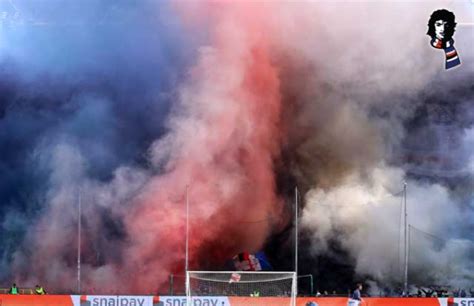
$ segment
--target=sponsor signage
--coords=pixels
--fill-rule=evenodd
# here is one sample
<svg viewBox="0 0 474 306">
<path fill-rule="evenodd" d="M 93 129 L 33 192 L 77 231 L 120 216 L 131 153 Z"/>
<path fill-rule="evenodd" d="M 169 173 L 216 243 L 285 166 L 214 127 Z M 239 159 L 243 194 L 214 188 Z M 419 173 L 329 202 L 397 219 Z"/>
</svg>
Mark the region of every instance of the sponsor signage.
<svg viewBox="0 0 474 306">
<path fill-rule="evenodd" d="M 109 296 L 90 295 L 86 296 L 80 296 L 80 306 L 153 306 L 153 296 Z"/>
<path fill-rule="evenodd" d="M 230 306 L 229 299 L 226 297 L 193 297 L 190 305 L 193 306 Z M 167 306 L 187 306 L 187 298 L 184 296 L 160 296 L 159 300 L 160 304 L 158 305 Z"/>
<path fill-rule="evenodd" d="M 451 306 L 474 306 L 474 299 L 464 298 L 454 298 L 452 303 L 450 303 L 450 301 L 448 301 L 448 305 Z"/>
</svg>

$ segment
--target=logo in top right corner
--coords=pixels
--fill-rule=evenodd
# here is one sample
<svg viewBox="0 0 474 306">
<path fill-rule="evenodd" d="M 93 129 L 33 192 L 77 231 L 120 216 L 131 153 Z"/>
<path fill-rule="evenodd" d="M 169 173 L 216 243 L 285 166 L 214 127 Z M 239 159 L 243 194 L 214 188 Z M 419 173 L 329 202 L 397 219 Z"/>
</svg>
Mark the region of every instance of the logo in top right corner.
<svg viewBox="0 0 474 306">
<path fill-rule="evenodd" d="M 444 50 L 445 54 L 445 69 L 447 70 L 459 66 L 461 63 L 459 56 L 454 46 L 454 41 L 453 37 L 455 30 L 456 25 L 454 13 L 451 12 L 445 9 L 441 9 L 433 12 L 430 17 L 428 24 L 428 30 L 427 35 L 431 36 L 431 46 L 435 48 Z"/>
</svg>

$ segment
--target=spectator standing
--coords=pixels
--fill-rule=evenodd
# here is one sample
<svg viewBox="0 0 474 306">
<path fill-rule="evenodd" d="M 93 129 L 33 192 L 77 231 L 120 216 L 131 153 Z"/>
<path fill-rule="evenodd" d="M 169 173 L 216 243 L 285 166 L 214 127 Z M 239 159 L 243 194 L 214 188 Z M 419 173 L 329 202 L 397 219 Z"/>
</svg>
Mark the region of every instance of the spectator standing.
<svg viewBox="0 0 474 306">
<path fill-rule="evenodd" d="M 354 291 L 351 298 L 354 300 L 362 301 L 361 300 L 361 291 L 363 288 L 363 287 L 361 283 L 358 283 L 355 290 Z"/>
<path fill-rule="evenodd" d="M 9 292 L 11 294 L 15 294 L 15 295 L 19 294 L 19 291 L 17 285 L 16 287 L 16 283 L 13 283 L 13 284 L 10 289 Z"/>
<path fill-rule="evenodd" d="M 45 295 L 46 293 L 46 292 L 42 286 L 36 285 L 35 290 L 35 294 L 38 295 Z"/>
<path fill-rule="evenodd" d="M 355 290 L 353 292 L 347 304 L 349 306 L 358 306 L 361 304 L 362 300 L 361 295 L 361 291 L 363 288 L 361 283 L 358 283 Z"/>
</svg>

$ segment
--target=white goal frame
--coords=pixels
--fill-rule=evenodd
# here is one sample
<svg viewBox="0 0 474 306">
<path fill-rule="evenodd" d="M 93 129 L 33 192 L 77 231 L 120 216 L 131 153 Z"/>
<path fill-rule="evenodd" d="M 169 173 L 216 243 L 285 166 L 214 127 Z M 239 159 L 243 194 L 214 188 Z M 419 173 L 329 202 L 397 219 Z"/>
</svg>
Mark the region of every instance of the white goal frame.
<svg viewBox="0 0 474 306">
<path fill-rule="evenodd" d="M 191 274 L 227 274 L 230 276 L 235 273 L 240 275 L 251 274 L 269 275 L 274 274 L 287 274 L 289 277 L 283 277 L 277 278 L 273 281 L 275 281 L 287 279 L 292 281 L 291 286 L 291 296 L 287 297 L 291 299 L 291 306 L 296 306 L 297 290 L 297 273 L 293 271 L 186 271 L 186 278 L 185 283 L 186 297 L 187 305 L 191 305 L 192 300 L 191 283 Z M 241 283 L 261 283 L 266 281 L 256 280 L 251 281 L 244 281 Z M 208 279 L 203 279 L 213 282 L 224 282 L 214 279 L 210 278 Z M 271 279 L 267 281 L 272 281 Z"/>
</svg>

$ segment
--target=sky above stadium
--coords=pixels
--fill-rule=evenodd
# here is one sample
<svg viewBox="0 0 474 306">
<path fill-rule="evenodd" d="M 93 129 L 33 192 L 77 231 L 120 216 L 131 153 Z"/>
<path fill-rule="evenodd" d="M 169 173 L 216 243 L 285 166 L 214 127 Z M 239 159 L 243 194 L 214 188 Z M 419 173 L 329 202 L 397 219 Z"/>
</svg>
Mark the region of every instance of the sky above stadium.
<svg viewBox="0 0 474 306">
<path fill-rule="evenodd" d="M 154 293 L 167 287 L 169 274 L 184 273 L 185 209 L 187 185 L 190 205 L 190 265 L 193 270 L 219 268 L 237 252 L 266 250 L 276 269 L 291 269 L 293 192 L 296 185 L 301 191 L 302 274 L 314 273 L 324 281 L 320 260 L 329 258 L 337 276 L 350 282 L 360 278 L 371 282 L 372 287 L 400 284 L 400 222 L 403 181 L 407 183 L 410 231 L 410 282 L 462 286 L 472 284 L 473 259 L 474 89 L 474 27 L 466 24 L 473 22 L 474 6 L 470 1 L 388 2 L 359 2 L 147 1 L 55 1 L 1 1 L 0 56 L 0 282 L 6 286 L 13 281 L 27 287 L 39 282 L 60 293 L 76 290 L 78 205 L 82 210 L 82 290 L 98 292 Z M 463 65 L 445 72 L 443 52 L 431 47 L 426 32 L 430 14 L 441 7 L 455 12 L 458 25 L 453 39 Z M 341 274 L 340 266 L 349 266 L 350 276 Z M 278 254 L 271 253 L 277 243 Z"/>
</svg>

